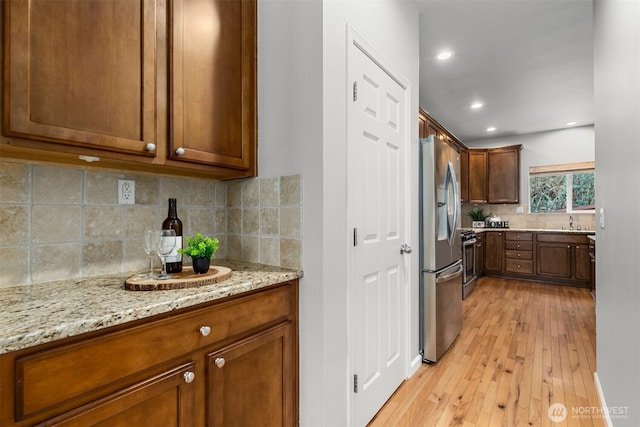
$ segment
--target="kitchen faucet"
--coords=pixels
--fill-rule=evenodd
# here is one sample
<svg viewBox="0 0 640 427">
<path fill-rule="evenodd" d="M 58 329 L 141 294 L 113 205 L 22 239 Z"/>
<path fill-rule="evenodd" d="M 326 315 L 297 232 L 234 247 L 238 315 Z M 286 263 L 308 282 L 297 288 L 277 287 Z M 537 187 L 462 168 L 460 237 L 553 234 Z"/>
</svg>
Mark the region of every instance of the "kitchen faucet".
<svg viewBox="0 0 640 427">
<path fill-rule="evenodd" d="M 573 219 L 571 215 L 569 218 L 569 230 L 574 230 L 573 223 Z"/>
</svg>

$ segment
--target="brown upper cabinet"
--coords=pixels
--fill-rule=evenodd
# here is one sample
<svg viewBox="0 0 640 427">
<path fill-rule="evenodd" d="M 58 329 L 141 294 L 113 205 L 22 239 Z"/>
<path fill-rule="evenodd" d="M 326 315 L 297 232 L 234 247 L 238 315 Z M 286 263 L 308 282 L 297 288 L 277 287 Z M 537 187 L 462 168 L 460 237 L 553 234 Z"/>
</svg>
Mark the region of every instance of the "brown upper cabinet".
<svg viewBox="0 0 640 427">
<path fill-rule="evenodd" d="M 488 149 L 469 149 L 469 203 L 519 203 L 520 185 L 520 158 L 521 144 L 507 147 Z"/>
<path fill-rule="evenodd" d="M 7 1 L 5 5 L 5 85 L 4 132 L 8 135 L 53 142 L 69 146 L 87 147 L 154 157 L 157 139 L 156 116 L 156 55 L 155 42 L 156 20 L 153 1 L 90 2 L 80 1 L 49 2 L 45 1 Z"/>
<path fill-rule="evenodd" d="M 497 148 L 488 150 L 488 203 L 519 203 L 520 199 L 520 157 L 521 145 L 515 145 L 513 146 Z"/>
<path fill-rule="evenodd" d="M 469 203 L 487 203 L 487 169 L 488 165 L 487 156 L 487 150 L 483 149 L 468 149 L 468 199 Z"/>
<path fill-rule="evenodd" d="M 222 179 L 256 175 L 257 116 L 256 93 L 256 1 L 182 0 L 167 2 L 152 0 L 122 0 L 115 2 L 66 1 L 59 2 L 11 0 L 4 3 L 4 38 L 3 133 L 7 136 L 0 145 L 2 156 L 78 164 L 78 155 L 99 157 L 102 165 L 119 169 L 217 178 Z"/>
<path fill-rule="evenodd" d="M 182 161 L 225 166 L 250 171 L 255 170 L 257 81 L 255 61 L 256 53 L 256 1 L 200 0 L 173 1 L 172 28 L 171 87 L 170 158 Z M 202 26 L 203 21 L 210 25 Z"/>
</svg>

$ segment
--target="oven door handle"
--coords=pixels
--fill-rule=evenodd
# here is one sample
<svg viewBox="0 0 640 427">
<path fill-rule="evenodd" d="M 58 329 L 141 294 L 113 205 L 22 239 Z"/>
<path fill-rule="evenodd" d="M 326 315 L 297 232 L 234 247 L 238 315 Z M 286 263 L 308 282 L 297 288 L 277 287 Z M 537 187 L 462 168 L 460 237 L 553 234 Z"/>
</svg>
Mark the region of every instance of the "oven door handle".
<svg viewBox="0 0 640 427">
<path fill-rule="evenodd" d="M 464 241 L 463 244 L 463 246 L 469 246 L 474 244 L 478 241 L 475 238 L 473 239 Z"/>
</svg>

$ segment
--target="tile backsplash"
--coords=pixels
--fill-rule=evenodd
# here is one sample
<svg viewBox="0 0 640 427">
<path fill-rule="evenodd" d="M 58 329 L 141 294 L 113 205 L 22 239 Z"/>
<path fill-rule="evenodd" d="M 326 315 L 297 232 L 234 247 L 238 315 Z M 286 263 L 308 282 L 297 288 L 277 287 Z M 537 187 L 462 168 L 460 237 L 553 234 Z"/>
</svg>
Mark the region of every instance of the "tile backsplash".
<svg viewBox="0 0 640 427">
<path fill-rule="evenodd" d="M 569 228 L 569 216 L 572 216 L 574 229 L 579 225 L 582 229 L 595 230 L 595 213 L 549 214 L 534 214 L 528 213 L 528 205 L 496 204 L 462 204 L 462 227 L 472 227 L 472 221 L 468 214 L 475 206 L 482 208 L 486 214 L 490 213 L 498 216 L 503 220 L 509 221 L 510 228 L 534 229 L 544 229 L 561 230 L 563 226 L 568 230 Z M 515 213 L 518 207 L 522 208 L 522 213 Z"/>
<path fill-rule="evenodd" d="M 293 268 L 302 268 L 301 222 L 302 214 L 301 176 L 289 176 L 265 179 L 258 178 L 225 182 L 136 174 L 0 161 L 0 226 L 4 235 L 0 245 L 0 287 L 121 272 L 141 270 L 148 266 L 148 259 L 143 250 L 143 234 L 145 229 L 160 226 L 167 213 L 169 197 L 177 198 L 179 216 L 183 223 L 183 234 L 188 237 L 196 232 L 218 237 L 221 243 L 216 256 Z M 135 180 L 135 205 L 118 205 L 117 200 L 118 178 Z"/>
</svg>

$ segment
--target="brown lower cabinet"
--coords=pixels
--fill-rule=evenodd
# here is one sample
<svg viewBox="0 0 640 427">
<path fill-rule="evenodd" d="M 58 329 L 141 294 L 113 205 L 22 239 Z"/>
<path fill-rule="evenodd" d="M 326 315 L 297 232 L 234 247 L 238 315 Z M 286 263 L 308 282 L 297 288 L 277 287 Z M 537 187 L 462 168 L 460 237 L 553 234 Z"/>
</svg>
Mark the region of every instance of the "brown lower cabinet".
<svg viewBox="0 0 640 427">
<path fill-rule="evenodd" d="M 504 232 L 486 232 L 485 237 L 485 273 L 489 275 L 494 274 L 501 274 L 503 271 L 504 249 Z"/>
<path fill-rule="evenodd" d="M 535 262 L 533 255 L 533 241 L 534 233 L 530 232 L 517 232 L 507 231 L 505 234 L 505 272 L 522 275 L 533 275 Z"/>
<path fill-rule="evenodd" d="M 485 274 L 489 275 L 521 278 L 523 279 L 585 287 L 590 287 L 591 277 L 591 260 L 587 234 L 578 234 L 534 231 L 485 231 Z"/>
<path fill-rule="evenodd" d="M 294 281 L 164 315 L 10 353 L 0 356 L 0 426 L 59 426 L 202 426 L 297 425 L 298 401 L 298 281 Z"/>
<path fill-rule="evenodd" d="M 590 283 L 590 265 L 589 248 L 587 236 L 578 234 L 574 235 L 570 234 L 556 233 L 537 233 L 537 256 L 538 260 L 536 273 L 540 276 L 550 279 L 571 282 L 580 286 L 589 287 Z"/>
</svg>

